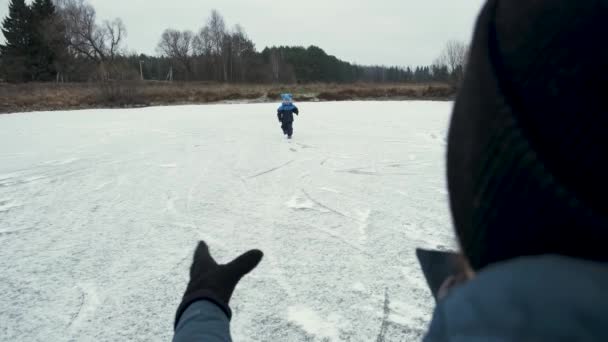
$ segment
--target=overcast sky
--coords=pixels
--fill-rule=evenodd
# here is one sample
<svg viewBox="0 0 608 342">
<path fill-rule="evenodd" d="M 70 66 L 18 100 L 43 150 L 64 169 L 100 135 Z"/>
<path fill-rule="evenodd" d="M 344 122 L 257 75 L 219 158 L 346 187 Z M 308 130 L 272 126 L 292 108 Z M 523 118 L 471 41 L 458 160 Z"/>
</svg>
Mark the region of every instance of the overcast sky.
<svg viewBox="0 0 608 342">
<path fill-rule="evenodd" d="M 430 64 L 440 52 L 444 43 L 452 38 L 469 42 L 476 17 L 484 1 L 480 0 L 307 0 L 303 1 L 271 0 L 89 0 L 97 10 L 99 20 L 122 17 L 128 31 L 127 43 L 129 50 L 151 54 L 155 54 L 158 40 L 163 30 L 167 28 L 198 30 L 205 22 L 212 8 L 219 10 L 230 26 L 238 23 L 242 25 L 259 50 L 272 45 L 317 45 L 327 52 L 344 60 L 361 64 L 408 65 Z M 5 18 L 9 0 L 0 0 L 0 17 Z"/>
</svg>

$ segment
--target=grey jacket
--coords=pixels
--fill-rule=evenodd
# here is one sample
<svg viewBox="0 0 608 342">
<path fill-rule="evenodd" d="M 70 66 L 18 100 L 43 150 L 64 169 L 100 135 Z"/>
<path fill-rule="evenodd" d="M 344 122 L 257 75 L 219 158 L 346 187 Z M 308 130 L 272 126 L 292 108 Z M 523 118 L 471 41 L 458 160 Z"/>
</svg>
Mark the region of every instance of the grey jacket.
<svg viewBox="0 0 608 342">
<path fill-rule="evenodd" d="M 474 280 L 455 290 L 437 306 L 428 334 L 425 342 L 446 341 L 586 341 L 608 341 L 608 265 L 555 256 L 543 256 L 520 259 L 493 266 L 478 274 Z M 211 302 L 201 301 L 190 306 L 183 315 L 177 327 L 174 342 L 220 342 L 230 341 L 229 321 L 224 312 Z"/>
</svg>

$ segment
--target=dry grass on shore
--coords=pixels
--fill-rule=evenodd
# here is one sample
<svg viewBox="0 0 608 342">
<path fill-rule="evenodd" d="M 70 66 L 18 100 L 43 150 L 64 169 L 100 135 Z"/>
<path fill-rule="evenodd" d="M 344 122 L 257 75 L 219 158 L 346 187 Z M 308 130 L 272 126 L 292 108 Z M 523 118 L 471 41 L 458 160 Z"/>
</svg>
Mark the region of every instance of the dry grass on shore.
<svg viewBox="0 0 608 342">
<path fill-rule="evenodd" d="M 196 82 L 185 83 L 181 82 L 149 82 L 69 83 L 65 84 L 45 83 L 11 84 L 0 84 L 0 113 L 95 108 L 133 107 L 180 104 L 202 104 L 235 101 L 254 102 L 279 101 L 279 95 L 284 92 L 291 92 L 297 102 L 310 101 L 378 100 L 386 99 L 403 100 L 421 99 L 432 100 L 447 100 L 454 96 L 454 89 L 446 84 L 371 84 L 367 83 L 347 84 L 268 85 L 230 84 L 220 84 Z"/>
</svg>

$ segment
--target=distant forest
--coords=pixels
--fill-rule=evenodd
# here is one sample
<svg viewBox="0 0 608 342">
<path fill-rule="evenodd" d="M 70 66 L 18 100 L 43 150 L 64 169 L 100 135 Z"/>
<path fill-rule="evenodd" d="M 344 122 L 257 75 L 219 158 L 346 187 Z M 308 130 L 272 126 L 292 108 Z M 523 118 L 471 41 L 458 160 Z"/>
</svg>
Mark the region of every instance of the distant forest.
<svg viewBox="0 0 608 342">
<path fill-rule="evenodd" d="M 260 52 L 240 25 L 229 28 L 221 14 L 217 10 L 212 11 L 203 27 L 197 32 L 166 29 L 159 39 L 156 56 L 133 53 L 129 53 L 125 45 L 126 27 L 120 18 L 99 21 L 93 6 L 85 0 L 35 0 L 30 6 L 23 0 L 11 0 L 9 4 L 9 14 L 2 22 L 2 31 L 6 42 L 0 46 L 0 81 L 16 83 L 29 82 L 76 82 L 122 80 L 199 81 L 230 83 L 350 83 L 359 82 L 382 83 L 431 82 L 458 83 L 462 76 L 467 54 L 467 45 L 457 41 L 451 41 L 447 43 L 442 54 L 431 64 L 425 66 L 407 67 L 365 66 L 348 63 L 328 54 L 320 47 L 293 47 L 285 46 L 265 48 Z"/>
</svg>

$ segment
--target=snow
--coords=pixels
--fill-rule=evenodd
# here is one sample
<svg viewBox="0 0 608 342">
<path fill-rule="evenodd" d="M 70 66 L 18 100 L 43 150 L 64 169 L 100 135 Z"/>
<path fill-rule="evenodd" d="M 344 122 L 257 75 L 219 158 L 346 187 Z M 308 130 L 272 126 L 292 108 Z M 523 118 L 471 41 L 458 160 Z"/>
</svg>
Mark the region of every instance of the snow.
<svg viewBox="0 0 608 342">
<path fill-rule="evenodd" d="M 258 268 L 238 285 L 231 303 L 234 313 L 231 330 L 236 341 L 419 341 L 428 325 L 434 304 L 415 259 L 415 247 L 454 248 L 445 181 L 445 141 L 451 102 L 342 102 L 338 103 L 301 103 L 293 142 L 284 140 L 276 120 L 276 104 L 248 104 L 167 107 L 121 110 L 96 110 L 0 115 L 0 341 L 168 341 L 172 335 L 174 312 L 187 283 L 188 269 L 196 241 L 205 238 L 218 261 L 225 262 L 250 248 L 261 248 L 266 256 Z"/>
</svg>

